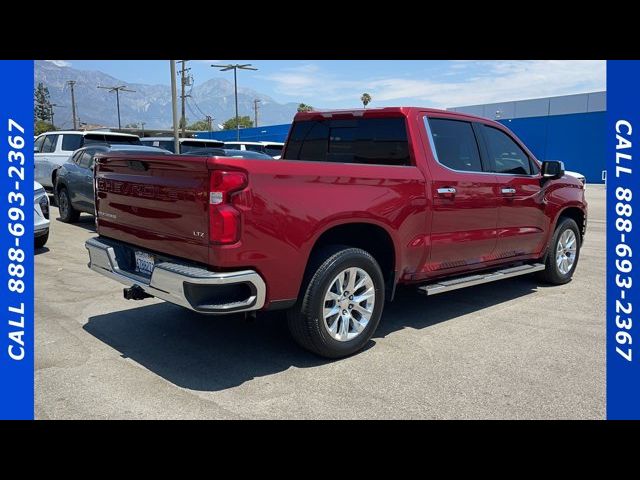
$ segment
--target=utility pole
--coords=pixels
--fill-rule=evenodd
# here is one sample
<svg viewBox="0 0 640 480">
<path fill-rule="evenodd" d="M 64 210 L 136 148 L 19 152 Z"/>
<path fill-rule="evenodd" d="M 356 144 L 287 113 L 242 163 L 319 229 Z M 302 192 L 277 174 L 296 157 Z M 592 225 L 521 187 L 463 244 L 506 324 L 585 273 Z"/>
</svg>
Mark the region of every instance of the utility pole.
<svg viewBox="0 0 640 480">
<path fill-rule="evenodd" d="M 235 116 L 237 136 L 237 140 L 240 141 L 240 131 L 238 111 L 238 103 L 237 80 L 237 69 L 246 70 L 252 70 L 254 71 L 259 70 L 250 64 L 230 64 L 226 65 L 210 65 L 215 68 L 219 68 L 221 72 L 232 70 L 234 71 L 234 82 L 235 104 Z"/>
<path fill-rule="evenodd" d="M 76 130 L 78 125 L 76 115 L 76 107 L 74 89 L 76 82 L 75 80 L 70 80 L 65 83 L 70 87 L 71 96 L 72 116 L 73 125 L 73 129 Z"/>
<path fill-rule="evenodd" d="M 212 131 L 212 125 L 213 117 L 207 114 L 206 119 L 208 131 Z"/>
<path fill-rule="evenodd" d="M 190 85 L 190 77 L 186 74 L 191 68 L 186 68 L 186 64 L 187 60 L 183 60 L 176 62 L 182 64 L 181 69 L 181 119 L 180 123 L 182 132 L 182 137 L 185 137 L 186 127 L 186 108 L 185 110 L 187 96 L 185 90 L 186 90 L 186 86 Z"/>
<path fill-rule="evenodd" d="M 178 154 L 180 153 L 179 144 L 178 121 L 177 102 L 176 68 L 176 60 L 170 60 L 171 81 L 172 103 L 173 130 L 174 134 L 174 153 Z"/>
<path fill-rule="evenodd" d="M 52 129 L 55 130 L 54 115 L 54 108 L 56 107 L 65 108 L 65 106 L 52 103 L 51 105 L 50 103 L 51 109 L 51 119 Z"/>
<path fill-rule="evenodd" d="M 141 122 L 142 132 L 142 137 L 144 137 L 144 131 L 145 133 L 144 127 L 146 122 Z"/>
<path fill-rule="evenodd" d="M 262 102 L 261 101 L 260 99 L 254 99 L 254 127 L 258 127 L 258 103 Z"/>
<path fill-rule="evenodd" d="M 135 93 L 134 90 L 127 89 L 125 85 L 109 87 L 102 86 L 98 85 L 96 88 L 109 90 L 109 92 L 115 92 L 116 94 L 117 105 L 118 125 L 118 129 L 121 129 L 120 106 L 119 99 L 119 91 L 127 92 L 131 92 Z"/>
</svg>

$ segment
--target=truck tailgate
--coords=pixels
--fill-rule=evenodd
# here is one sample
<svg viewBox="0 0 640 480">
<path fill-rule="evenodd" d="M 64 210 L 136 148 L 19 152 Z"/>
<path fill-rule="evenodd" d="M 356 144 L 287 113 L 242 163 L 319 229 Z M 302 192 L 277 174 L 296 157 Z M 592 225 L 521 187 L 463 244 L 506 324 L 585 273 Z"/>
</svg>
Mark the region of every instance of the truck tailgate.
<svg viewBox="0 0 640 480">
<path fill-rule="evenodd" d="M 98 219 L 98 234 L 150 250 L 203 263 L 208 261 L 208 221 L 207 212 L 209 175 L 205 157 L 183 157 L 167 155 L 108 154 L 96 159 L 95 176 L 96 211 Z"/>
</svg>

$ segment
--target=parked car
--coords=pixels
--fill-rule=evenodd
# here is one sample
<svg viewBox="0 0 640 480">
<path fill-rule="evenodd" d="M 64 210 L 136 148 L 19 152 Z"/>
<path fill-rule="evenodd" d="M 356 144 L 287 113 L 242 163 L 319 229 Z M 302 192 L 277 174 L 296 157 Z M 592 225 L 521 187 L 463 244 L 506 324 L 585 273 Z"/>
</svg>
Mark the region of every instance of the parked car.
<svg viewBox="0 0 640 480">
<path fill-rule="evenodd" d="M 261 159 L 272 160 L 274 157 L 258 152 L 243 150 L 216 148 L 208 148 L 204 149 L 200 149 L 183 155 L 213 156 L 225 157 L 246 158 Z"/>
<path fill-rule="evenodd" d="M 105 154 L 111 152 L 126 152 L 137 156 L 146 155 L 170 155 L 167 151 L 157 148 L 140 145 L 117 145 L 94 145 L 82 148 L 73 153 L 69 160 L 57 170 L 55 190 L 56 201 L 59 208 L 60 220 L 67 223 L 77 222 L 81 212 L 95 214 L 94 201 L 94 190 L 93 171 L 95 156 L 99 154 Z"/>
<path fill-rule="evenodd" d="M 95 144 L 111 144 L 140 145 L 139 137 L 133 135 L 107 131 L 97 131 L 53 131 L 44 133 L 35 138 L 34 145 L 35 180 L 42 184 L 46 190 L 52 191 L 55 183 L 54 171 L 61 165 L 66 162 L 73 152 L 82 147 Z"/>
<path fill-rule="evenodd" d="M 299 345 L 319 355 L 334 359 L 355 353 L 367 344 L 379 324 L 385 302 L 393 300 L 397 285 L 412 285 L 426 296 L 537 272 L 543 281 L 553 284 L 569 283 L 575 271 L 587 226 L 587 209 L 582 182 L 565 174 L 562 161 L 541 162 L 508 128 L 494 121 L 457 112 L 420 108 L 400 107 L 352 111 L 297 113 L 281 160 L 256 160 L 244 158 L 181 156 L 168 163 L 160 156 L 147 156 L 142 169 L 131 155 L 113 153 L 99 158 L 96 165 L 97 236 L 87 241 L 91 269 L 126 285 L 124 297 L 137 300 L 153 296 L 207 315 L 286 308 L 290 332 Z"/>
<path fill-rule="evenodd" d="M 37 182 L 34 181 L 34 243 L 36 249 L 44 247 L 48 240 L 49 234 L 49 201 L 48 196 L 43 186 Z"/>
<path fill-rule="evenodd" d="M 180 138 L 179 141 L 180 153 L 182 154 L 199 150 L 205 148 L 210 148 L 223 147 L 223 142 L 221 141 L 207 139 L 187 138 Z M 145 137 L 141 139 L 143 145 L 151 146 L 161 148 L 175 154 L 175 146 L 173 137 Z"/>
<path fill-rule="evenodd" d="M 576 178 L 584 185 L 586 185 L 586 178 L 584 175 L 577 172 L 567 170 L 566 172 L 565 170 L 565 174 Z"/>
<path fill-rule="evenodd" d="M 239 141 L 230 141 L 224 143 L 224 148 L 261 152 L 259 153 L 264 153 L 274 158 L 279 159 L 281 158 L 282 152 L 284 146 L 284 142 L 275 142 L 261 141 L 257 142 Z"/>
</svg>

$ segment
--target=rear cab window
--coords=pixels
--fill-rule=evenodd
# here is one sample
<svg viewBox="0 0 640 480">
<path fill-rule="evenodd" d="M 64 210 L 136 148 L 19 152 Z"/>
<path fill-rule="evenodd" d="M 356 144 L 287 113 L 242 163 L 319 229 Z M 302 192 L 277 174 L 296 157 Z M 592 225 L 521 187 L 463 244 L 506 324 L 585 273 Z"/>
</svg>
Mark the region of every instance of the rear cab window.
<svg viewBox="0 0 640 480">
<path fill-rule="evenodd" d="M 352 163 L 378 165 L 411 166 L 405 116 L 398 117 L 306 120 L 294 123 L 283 157 L 287 160 Z"/>
</svg>

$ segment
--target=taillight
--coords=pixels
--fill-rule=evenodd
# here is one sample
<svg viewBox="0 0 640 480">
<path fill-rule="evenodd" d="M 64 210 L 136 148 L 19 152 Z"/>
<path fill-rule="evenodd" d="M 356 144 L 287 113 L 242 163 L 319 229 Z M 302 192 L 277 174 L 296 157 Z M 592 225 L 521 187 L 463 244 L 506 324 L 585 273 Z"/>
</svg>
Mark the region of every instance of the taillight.
<svg viewBox="0 0 640 480">
<path fill-rule="evenodd" d="M 244 188 L 247 184 L 247 175 L 242 172 L 234 171 L 212 170 L 210 177 L 209 202 L 209 210 L 210 228 L 209 237 L 211 242 L 219 244 L 228 244 L 238 242 L 240 235 L 240 213 L 234 206 L 230 204 L 230 198 L 231 194 Z"/>
</svg>

